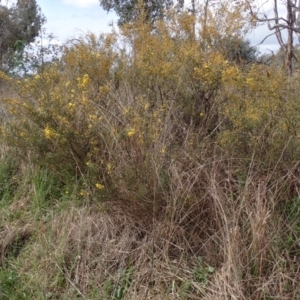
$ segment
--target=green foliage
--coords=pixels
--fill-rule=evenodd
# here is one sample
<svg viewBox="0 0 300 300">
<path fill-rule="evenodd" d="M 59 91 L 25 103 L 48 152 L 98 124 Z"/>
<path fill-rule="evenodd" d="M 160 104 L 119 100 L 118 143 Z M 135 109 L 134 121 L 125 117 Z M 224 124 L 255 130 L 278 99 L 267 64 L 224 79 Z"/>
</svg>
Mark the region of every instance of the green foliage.
<svg viewBox="0 0 300 300">
<path fill-rule="evenodd" d="M 230 62 L 234 62 L 238 64 L 245 64 L 254 63 L 258 61 L 258 50 L 257 48 L 250 45 L 250 41 L 241 38 L 237 38 L 233 36 L 230 37 L 226 36 L 215 41 L 215 45 L 214 43 L 213 47 L 217 48 Z"/>
<path fill-rule="evenodd" d="M 29 292 L 28 288 L 20 283 L 20 278 L 16 271 L 10 268 L 2 267 L 0 269 L 0 298 L 4 300 L 19 300 L 17 299 L 27 300 L 32 299 Z"/>
<path fill-rule="evenodd" d="M 193 271 L 193 275 L 196 281 L 200 283 L 205 287 L 208 285 L 209 281 L 209 277 L 213 274 L 215 270 L 213 267 L 209 266 L 205 266 L 205 263 L 204 265 L 202 257 L 198 257 L 199 265 L 194 267 Z"/>
<path fill-rule="evenodd" d="M 40 169 L 35 170 L 31 176 L 30 180 L 32 184 L 34 190 L 32 202 L 32 209 L 36 218 L 42 215 L 48 211 L 50 207 L 53 207 L 55 203 L 64 198 L 64 191 L 66 192 L 67 190 L 56 177 L 56 176 L 47 169 L 42 167 L 38 168 Z"/>
<path fill-rule="evenodd" d="M 0 161 L 0 205 L 6 204 L 6 202 L 8 202 L 12 200 L 17 184 L 17 178 L 16 176 L 18 168 L 15 161 L 13 161 L 9 158 L 2 158 Z"/>
<path fill-rule="evenodd" d="M 287 231 L 286 231 L 285 235 L 285 239 L 283 247 L 288 251 L 290 256 L 296 257 L 300 255 L 300 222 L 299 218 L 300 208 L 300 200 L 298 197 L 293 199 L 288 204 L 285 210 Z"/>
<path fill-rule="evenodd" d="M 22 63 L 21 59 L 24 48 L 32 42 L 33 42 L 40 32 L 42 24 L 45 22 L 45 18 L 41 13 L 40 9 L 35 0 L 28 1 L 18 1 L 16 5 L 13 5 L 9 8 L 3 5 L 0 5 L 0 29 L 1 33 L 0 56 L 0 69 L 2 70 L 11 71 L 16 65 Z"/>
<path fill-rule="evenodd" d="M 174 4 L 174 0 L 155 1 L 151 1 L 151 2 L 143 0 L 139 1 L 129 0 L 123 0 L 119 1 L 113 0 L 100 0 L 100 4 L 104 10 L 108 11 L 114 10 L 119 17 L 118 24 L 123 25 L 129 22 L 136 21 L 139 17 L 140 14 L 145 13 L 147 21 L 151 21 L 152 23 L 158 19 L 163 18 L 166 9 L 171 8 Z M 178 0 L 178 8 L 182 8 L 185 0 Z"/>
<path fill-rule="evenodd" d="M 130 286 L 131 282 L 131 278 L 134 272 L 133 268 L 129 267 L 128 269 L 121 269 L 116 276 L 116 282 L 115 279 L 109 279 L 105 281 L 103 285 L 103 289 L 104 299 L 120 300 L 125 299 L 126 294 L 127 290 Z"/>
</svg>

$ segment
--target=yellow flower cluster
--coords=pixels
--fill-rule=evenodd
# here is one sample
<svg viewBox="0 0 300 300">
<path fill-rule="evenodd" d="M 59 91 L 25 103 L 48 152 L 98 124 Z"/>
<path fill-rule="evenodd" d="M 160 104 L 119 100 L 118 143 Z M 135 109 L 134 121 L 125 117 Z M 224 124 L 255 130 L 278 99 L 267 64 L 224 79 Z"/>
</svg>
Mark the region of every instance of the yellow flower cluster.
<svg viewBox="0 0 300 300">
<path fill-rule="evenodd" d="M 105 186 L 100 183 L 96 183 L 95 186 L 98 190 L 102 190 L 105 189 Z"/>
<path fill-rule="evenodd" d="M 128 137 L 130 137 L 136 134 L 136 130 L 134 128 L 130 128 L 132 129 L 129 129 L 127 133 Z"/>
<path fill-rule="evenodd" d="M 78 83 L 78 87 L 82 89 L 86 88 L 89 84 L 91 82 L 90 78 L 88 74 L 84 74 L 82 77 L 78 77 L 77 79 Z"/>
<path fill-rule="evenodd" d="M 53 138 L 57 136 L 57 133 L 47 125 L 45 129 L 44 130 L 44 134 L 47 139 L 49 139 Z"/>
</svg>

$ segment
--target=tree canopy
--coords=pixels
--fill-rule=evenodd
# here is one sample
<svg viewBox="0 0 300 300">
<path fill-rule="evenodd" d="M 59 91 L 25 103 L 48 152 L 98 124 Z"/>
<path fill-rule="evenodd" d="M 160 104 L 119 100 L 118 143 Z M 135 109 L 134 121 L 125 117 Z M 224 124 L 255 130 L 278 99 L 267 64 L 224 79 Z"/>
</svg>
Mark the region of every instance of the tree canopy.
<svg viewBox="0 0 300 300">
<path fill-rule="evenodd" d="M 34 41 L 39 34 L 42 25 L 45 21 L 45 18 L 42 14 L 40 8 L 37 4 L 36 0 L 27 0 L 21 1 L 19 0 L 15 5 L 8 7 L 4 5 L 0 5 L 0 69 L 6 69 L 11 67 L 11 62 L 14 55 L 23 51 L 24 47 Z"/>
<path fill-rule="evenodd" d="M 151 0 L 153 1 L 145 0 L 138 1 L 132 0 L 99 0 L 101 5 L 104 10 L 108 11 L 114 10 L 119 17 L 118 24 L 122 25 L 136 19 L 142 8 L 145 12 L 148 20 L 152 22 L 163 17 L 164 15 L 164 10 L 165 10 L 171 7 L 175 4 L 173 0 Z M 182 8 L 185 0 L 176 0 L 177 4 L 176 4 L 178 8 Z"/>
</svg>

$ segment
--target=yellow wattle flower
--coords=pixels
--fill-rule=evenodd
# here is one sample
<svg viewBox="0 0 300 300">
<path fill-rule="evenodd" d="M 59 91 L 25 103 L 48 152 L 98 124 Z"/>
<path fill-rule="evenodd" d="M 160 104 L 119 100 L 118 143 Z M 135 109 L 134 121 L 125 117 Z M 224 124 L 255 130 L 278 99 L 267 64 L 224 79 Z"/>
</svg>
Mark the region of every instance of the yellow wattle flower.
<svg viewBox="0 0 300 300">
<path fill-rule="evenodd" d="M 133 136 L 136 132 L 137 131 L 133 128 L 131 128 L 127 133 L 128 137 L 129 137 Z"/>
</svg>

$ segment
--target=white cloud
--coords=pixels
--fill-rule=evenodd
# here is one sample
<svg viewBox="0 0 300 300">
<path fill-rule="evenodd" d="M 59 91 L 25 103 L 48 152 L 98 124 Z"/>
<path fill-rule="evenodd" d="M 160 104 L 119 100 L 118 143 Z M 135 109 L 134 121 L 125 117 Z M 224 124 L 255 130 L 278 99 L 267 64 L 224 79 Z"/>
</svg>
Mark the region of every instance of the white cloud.
<svg viewBox="0 0 300 300">
<path fill-rule="evenodd" d="M 93 6 L 98 5 L 99 7 L 100 3 L 99 0 L 62 0 L 62 3 L 66 5 L 77 7 L 85 8 L 89 8 Z"/>
</svg>

